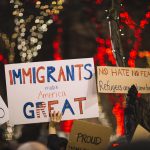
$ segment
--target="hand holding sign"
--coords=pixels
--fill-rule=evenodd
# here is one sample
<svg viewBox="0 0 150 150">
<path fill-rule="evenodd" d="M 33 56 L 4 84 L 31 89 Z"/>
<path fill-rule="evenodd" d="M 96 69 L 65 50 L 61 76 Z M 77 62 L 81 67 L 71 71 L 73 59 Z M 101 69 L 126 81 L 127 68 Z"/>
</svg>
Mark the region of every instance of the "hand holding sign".
<svg viewBox="0 0 150 150">
<path fill-rule="evenodd" d="M 58 110 L 57 114 L 55 111 L 52 113 L 50 113 L 50 119 L 49 130 L 49 134 L 56 134 L 56 124 L 60 123 L 61 119 L 62 119 L 62 115 Z"/>
<path fill-rule="evenodd" d="M 0 125 L 8 121 L 9 119 L 8 109 L 3 100 L 1 96 L 0 97 Z"/>
</svg>

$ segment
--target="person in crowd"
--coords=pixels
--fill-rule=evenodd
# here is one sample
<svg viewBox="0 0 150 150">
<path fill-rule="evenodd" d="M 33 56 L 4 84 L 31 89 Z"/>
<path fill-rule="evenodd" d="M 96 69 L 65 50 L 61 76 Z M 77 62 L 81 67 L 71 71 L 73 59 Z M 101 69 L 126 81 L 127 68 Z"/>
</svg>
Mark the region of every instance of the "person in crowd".
<svg viewBox="0 0 150 150">
<path fill-rule="evenodd" d="M 142 141 L 138 141 L 131 143 L 125 143 L 115 147 L 109 147 L 108 150 L 149 150 L 150 148 L 150 141 L 146 140 L 148 141 L 144 140 Z"/>
<path fill-rule="evenodd" d="M 131 140 L 137 125 L 139 121 L 138 110 L 137 111 L 138 107 L 137 94 L 138 94 L 137 87 L 136 89 L 135 85 L 132 85 L 128 92 L 126 100 L 125 114 L 125 133 L 127 141 L 130 142 Z"/>
<path fill-rule="evenodd" d="M 56 113 L 55 111 L 52 113 L 50 113 L 50 120 L 48 132 L 49 136 L 48 134 L 48 141 L 47 145 L 49 149 L 54 150 L 65 150 L 67 145 L 68 141 L 66 138 L 60 137 L 57 136 L 57 132 L 56 128 L 57 124 L 59 124 L 62 118 L 62 114 L 59 112 Z"/>
<path fill-rule="evenodd" d="M 16 150 L 18 146 L 18 145 L 19 144 L 14 141 L 4 141 L 0 143 L 0 150 Z"/>
<path fill-rule="evenodd" d="M 18 143 L 22 144 L 30 141 L 37 141 L 40 135 L 41 124 L 28 124 L 23 127 L 21 136 L 17 139 Z"/>
<path fill-rule="evenodd" d="M 125 115 L 125 132 L 127 141 L 129 142 L 131 141 L 136 128 L 138 124 L 139 124 L 148 131 L 150 132 L 150 99 L 148 95 L 145 98 L 141 96 L 138 96 L 138 91 L 135 85 L 132 85 L 128 92 L 126 100 Z"/>
<path fill-rule="evenodd" d="M 48 150 L 48 148 L 44 145 L 38 142 L 27 142 L 19 146 L 17 150 Z"/>
<path fill-rule="evenodd" d="M 60 122 L 62 118 L 62 116 L 60 112 L 58 112 L 54 111 L 54 112 L 49 114 L 50 116 L 50 121 L 48 127 L 48 132 L 47 143 L 47 147 L 51 150 L 65 150 L 68 142 L 69 141 L 65 138 L 59 137 L 57 134 L 57 129 L 56 129 Z M 28 128 L 28 132 L 27 133 L 24 127 L 24 131 L 23 129 L 22 134 L 20 138 L 18 139 L 18 143 L 21 144 L 33 141 L 35 142 L 38 141 L 37 136 L 37 135 L 40 134 L 33 131 L 38 130 L 31 127 L 33 126 L 29 126 Z M 37 127 L 39 127 L 38 125 Z M 36 125 L 35 126 L 36 128 Z M 32 128 L 29 128 L 30 127 Z M 29 130 L 30 129 L 32 130 Z M 32 136 L 29 136 L 30 135 Z"/>
</svg>

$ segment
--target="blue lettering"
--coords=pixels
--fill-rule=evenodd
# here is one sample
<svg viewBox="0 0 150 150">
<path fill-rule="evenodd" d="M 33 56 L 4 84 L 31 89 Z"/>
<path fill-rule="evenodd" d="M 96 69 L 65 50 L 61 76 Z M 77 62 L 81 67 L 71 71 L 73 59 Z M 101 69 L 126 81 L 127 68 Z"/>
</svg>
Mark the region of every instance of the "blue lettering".
<svg viewBox="0 0 150 150">
<path fill-rule="evenodd" d="M 30 110 L 29 112 L 30 114 L 29 116 L 26 112 L 26 110 L 28 106 L 33 107 L 34 107 L 34 104 L 31 102 L 29 102 L 25 104 L 23 108 L 23 112 L 25 117 L 29 119 L 35 118 L 34 110 Z"/>
<path fill-rule="evenodd" d="M 54 71 L 55 73 L 55 67 L 49 66 L 51 67 L 47 67 L 47 78 L 48 82 L 50 82 L 50 78 L 51 79 L 56 82 L 57 82 L 55 78 L 51 75 Z"/>
<path fill-rule="evenodd" d="M 76 80 L 74 78 L 74 67 L 75 66 L 71 65 L 71 70 L 68 65 L 66 65 L 67 79 L 68 82 L 70 77 L 72 81 Z"/>
<path fill-rule="evenodd" d="M 87 69 L 88 66 L 91 67 L 93 66 L 90 64 L 86 64 L 84 67 L 85 70 L 89 72 L 90 76 L 89 74 L 89 77 L 84 77 L 85 80 L 88 80 L 92 78 L 93 74 L 91 70 Z"/>
<path fill-rule="evenodd" d="M 66 99 L 62 110 L 62 114 L 63 116 L 66 109 L 70 109 L 71 112 L 74 116 L 75 114 L 68 100 Z"/>
<path fill-rule="evenodd" d="M 15 70 L 12 70 L 13 77 L 14 83 L 15 85 L 16 83 L 16 78 L 19 78 L 20 80 L 20 84 L 22 84 L 22 78 L 21 73 L 21 69 L 18 69 L 18 75 Z"/>
<path fill-rule="evenodd" d="M 36 83 L 36 68 L 34 67 L 32 68 L 33 78 L 33 83 Z"/>
</svg>

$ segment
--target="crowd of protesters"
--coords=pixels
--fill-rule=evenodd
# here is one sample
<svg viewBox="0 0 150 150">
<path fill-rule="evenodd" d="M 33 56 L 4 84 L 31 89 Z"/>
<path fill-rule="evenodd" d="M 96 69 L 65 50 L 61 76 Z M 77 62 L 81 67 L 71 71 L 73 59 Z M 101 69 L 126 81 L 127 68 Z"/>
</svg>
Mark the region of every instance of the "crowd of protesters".
<svg viewBox="0 0 150 150">
<path fill-rule="evenodd" d="M 0 130 L 0 150 L 66 150 L 68 142 L 68 138 L 66 137 L 60 137 L 57 133 L 57 127 L 58 127 L 60 123 L 62 118 L 62 113 L 53 111 L 55 112 L 51 113 L 50 114 L 50 122 L 48 123 L 48 127 L 46 139 L 43 139 L 43 142 L 39 141 L 37 137 L 39 134 L 41 126 L 37 126 L 35 125 L 34 127 L 28 128 L 28 132 L 24 127 L 21 132 L 22 133 L 17 139 L 13 140 L 3 140 L 2 135 L 3 132 L 1 127 Z M 145 141 L 131 142 L 132 137 L 135 130 L 135 127 L 140 119 L 137 114 L 137 108 L 139 112 L 140 110 L 138 106 L 144 105 L 146 107 L 142 101 L 136 101 L 138 92 L 134 85 L 132 86 L 128 92 L 127 97 L 125 113 L 125 129 L 126 131 L 125 136 L 125 140 L 121 142 L 122 141 L 110 141 L 107 148 L 109 150 L 144 150 L 149 150 L 150 148 L 150 141 L 149 139 Z M 149 132 L 149 127 L 150 125 L 145 126 L 145 127 Z M 72 149 L 75 150 L 84 150 L 82 149 Z M 90 149 L 83 149 L 86 150 L 92 150 Z M 144 123 L 143 121 L 143 125 L 144 127 Z"/>
<path fill-rule="evenodd" d="M 60 137 L 57 135 L 57 131 L 56 126 L 60 123 L 62 116 L 60 112 L 57 112 L 56 114 L 55 110 L 51 115 L 50 113 L 50 120 L 51 120 L 48 126 L 48 130 L 47 143 L 45 142 L 41 143 L 43 142 L 36 141 L 33 137 L 28 136 L 29 132 L 28 133 L 24 132 L 22 132 L 22 135 L 16 140 L 10 141 L 12 140 L 6 141 L 1 141 L 0 144 L 0 150 L 33 150 L 65 150 L 68 142 L 67 138 Z M 30 133 L 31 135 L 32 130 L 31 129 Z"/>
<path fill-rule="evenodd" d="M 63 137 L 59 137 L 57 134 L 57 130 L 56 126 L 60 123 L 62 116 L 60 112 L 57 112 L 57 114 L 54 110 L 54 112 L 50 114 L 50 120 L 51 120 L 48 126 L 48 131 L 47 142 L 41 142 L 34 140 L 28 136 L 26 135 L 28 134 L 24 133 L 16 140 L 4 142 L 1 141 L 0 144 L 0 150 L 66 150 L 68 139 Z M 118 143 L 112 144 L 112 143 L 108 146 L 108 150 L 144 150 L 149 150 L 150 148 L 150 142 L 148 141 L 141 141 L 139 142 L 129 143 L 116 144 Z M 30 132 L 32 132 L 31 130 Z"/>
</svg>

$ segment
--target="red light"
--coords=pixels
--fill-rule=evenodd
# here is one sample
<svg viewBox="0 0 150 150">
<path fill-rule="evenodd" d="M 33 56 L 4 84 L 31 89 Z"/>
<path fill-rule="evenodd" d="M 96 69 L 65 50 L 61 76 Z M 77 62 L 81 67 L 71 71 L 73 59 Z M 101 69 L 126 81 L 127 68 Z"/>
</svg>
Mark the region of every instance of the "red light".
<svg viewBox="0 0 150 150">
<path fill-rule="evenodd" d="M 140 27 L 142 28 L 146 27 L 144 26 L 148 24 L 148 21 L 146 20 L 142 20 L 140 23 Z"/>
<path fill-rule="evenodd" d="M 62 28 L 58 28 L 57 31 L 58 33 L 62 33 L 63 31 L 63 29 Z"/>
<path fill-rule="evenodd" d="M 62 121 L 60 125 L 61 130 L 67 133 L 70 133 L 72 127 L 73 121 L 74 120 L 69 120 L 67 121 Z"/>
<path fill-rule="evenodd" d="M 95 3 L 97 4 L 101 4 L 103 0 L 96 0 Z"/>
<path fill-rule="evenodd" d="M 117 127 L 116 131 L 117 135 L 121 136 L 124 135 L 124 110 L 120 103 L 116 103 L 114 107 L 113 108 L 112 112 L 116 118 Z"/>
<path fill-rule="evenodd" d="M 54 15 L 53 18 L 54 21 L 56 21 L 60 18 L 56 15 Z"/>
<path fill-rule="evenodd" d="M 104 39 L 100 38 L 101 37 L 97 37 L 96 40 L 99 44 L 104 44 L 105 43 Z"/>
<path fill-rule="evenodd" d="M 136 58 L 137 54 L 138 53 L 134 50 L 131 50 L 130 53 L 130 57 L 134 59 Z"/>
<path fill-rule="evenodd" d="M 128 65 L 131 67 L 135 67 L 135 60 L 133 59 L 129 59 L 128 61 Z"/>
<path fill-rule="evenodd" d="M 60 54 L 58 53 L 54 53 L 53 57 L 54 57 L 55 60 L 62 60 L 62 58 Z"/>
<path fill-rule="evenodd" d="M 141 97 L 141 93 L 138 93 L 137 96 L 139 99 Z"/>
<path fill-rule="evenodd" d="M 60 49 L 59 48 L 59 42 L 55 41 L 53 43 L 53 48 L 56 50 Z"/>
<path fill-rule="evenodd" d="M 146 14 L 146 18 L 150 18 L 150 12 L 147 12 Z"/>
<path fill-rule="evenodd" d="M 8 62 L 5 58 L 2 62 L 5 64 L 9 63 Z"/>
<path fill-rule="evenodd" d="M 112 147 L 116 147 L 120 145 L 118 143 L 114 143 L 113 142 Z"/>
<path fill-rule="evenodd" d="M 149 22 L 148 21 L 150 20 L 148 20 L 150 17 L 150 11 L 148 11 L 144 16 L 144 20 L 143 18 L 140 22 L 139 28 L 134 21 L 129 15 L 127 11 L 125 11 L 124 7 L 121 7 L 122 12 L 120 14 L 120 21 L 125 24 L 133 31 L 135 38 L 133 45 L 133 49 L 136 51 L 132 51 L 131 49 L 130 56 L 130 57 L 128 61 L 128 65 L 131 67 L 135 67 L 135 61 L 137 54 L 138 51 L 141 45 L 141 41 L 142 41 L 141 35 L 142 31 Z M 128 41 L 129 44 L 133 43 L 129 41 Z"/>
<path fill-rule="evenodd" d="M 105 42 L 107 47 L 111 47 L 111 41 L 107 39 L 106 40 Z"/>
<path fill-rule="evenodd" d="M 4 58 L 2 54 L 0 54 L 0 60 L 1 62 Z"/>
</svg>

